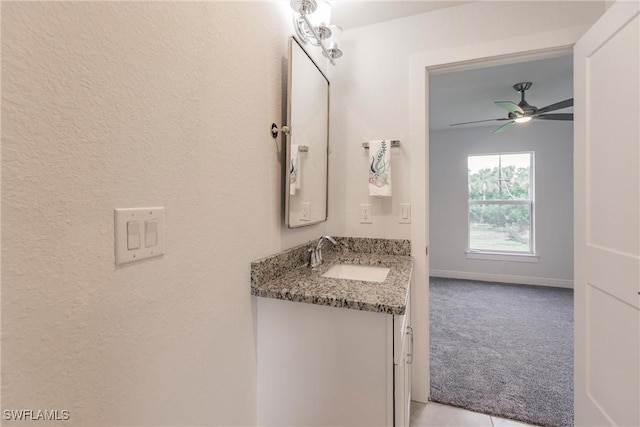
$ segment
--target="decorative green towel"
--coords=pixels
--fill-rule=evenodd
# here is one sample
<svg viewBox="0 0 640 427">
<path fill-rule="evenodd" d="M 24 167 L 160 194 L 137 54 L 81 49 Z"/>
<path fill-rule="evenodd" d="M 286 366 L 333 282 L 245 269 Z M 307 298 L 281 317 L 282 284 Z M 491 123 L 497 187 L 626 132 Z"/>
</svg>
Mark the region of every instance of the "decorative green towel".
<svg viewBox="0 0 640 427">
<path fill-rule="evenodd" d="M 391 197 L 391 168 L 390 143 L 384 140 L 369 141 L 369 195 L 380 197 Z"/>
</svg>

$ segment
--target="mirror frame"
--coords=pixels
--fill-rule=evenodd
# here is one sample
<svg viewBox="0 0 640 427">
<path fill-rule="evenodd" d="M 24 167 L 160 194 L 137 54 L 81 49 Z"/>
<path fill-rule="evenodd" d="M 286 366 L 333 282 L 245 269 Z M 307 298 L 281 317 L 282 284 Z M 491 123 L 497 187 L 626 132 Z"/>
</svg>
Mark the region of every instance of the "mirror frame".
<svg viewBox="0 0 640 427">
<path fill-rule="evenodd" d="M 330 151 L 329 142 L 329 128 L 330 98 L 331 86 L 329 80 L 318 65 L 303 47 L 301 43 L 292 35 L 289 39 L 289 49 L 287 85 L 287 123 L 290 131 L 286 133 L 286 143 L 284 169 L 283 174 L 285 182 L 285 221 L 288 228 L 293 229 L 317 224 L 328 220 L 329 182 L 329 155 Z M 326 151 L 325 155 L 326 163 L 325 190 L 325 208 L 324 217 L 318 220 L 305 221 L 304 223 L 292 225 L 291 221 L 290 210 L 291 205 L 290 198 L 290 187 L 289 172 L 291 165 L 291 154 L 292 133 L 295 132 L 295 126 L 291 124 L 292 100 L 293 66 L 293 43 L 297 44 L 327 83 L 327 95 L 326 146 Z"/>
</svg>

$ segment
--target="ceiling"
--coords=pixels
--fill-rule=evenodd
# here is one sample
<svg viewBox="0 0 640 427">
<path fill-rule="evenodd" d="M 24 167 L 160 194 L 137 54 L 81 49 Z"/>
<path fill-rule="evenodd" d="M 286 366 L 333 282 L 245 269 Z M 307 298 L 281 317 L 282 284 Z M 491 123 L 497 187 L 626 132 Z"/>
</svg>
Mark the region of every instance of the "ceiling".
<svg viewBox="0 0 640 427">
<path fill-rule="evenodd" d="M 526 92 L 525 96 L 528 103 L 539 108 L 573 97 L 573 74 L 572 55 L 563 56 L 495 66 L 450 72 L 440 72 L 430 76 L 429 90 L 430 98 L 430 128 L 434 130 L 451 129 L 450 124 L 455 123 L 500 118 L 506 118 L 508 113 L 494 104 L 494 101 L 512 101 L 516 103 L 520 102 L 520 94 L 513 89 L 513 85 L 520 82 L 533 82 L 532 87 Z M 452 128 L 485 127 L 495 128 L 507 122 L 492 122 L 458 126 Z M 572 112 L 572 107 L 562 110 L 558 110 L 553 112 Z M 536 125 L 545 124 L 541 119 Z"/>
<path fill-rule="evenodd" d="M 356 0 L 333 0 L 331 10 L 331 22 L 341 27 L 345 30 L 367 25 L 375 24 L 383 21 L 395 19 L 449 7 L 455 6 L 466 3 L 470 3 L 470 1 L 434 1 L 430 0 L 398 1 Z"/>
<path fill-rule="evenodd" d="M 531 81 L 533 85 L 526 93 L 526 101 L 539 108 L 569 98 L 573 97 L 573 78 L 572 56 L 566 55 L 542 59 L 538 59 L 498 65 L 479 65 L 474 68 L 456 71 L 432 73 L 430 79 L 430 128 L 436 130 L 451 129 L 450 124 L 454 123 L 507 117 L 507 112 L 494 104 L 494 100 L 520 102 L 520 94 L 513 89 L 513 85 L 519 82 Z M 401 1 L 353 0 L 332 0 L 331 22 L 346 30 L 450 7 L 454 7 L 471 1 L 443 1 L 423 0 Z M 453 128 L 483 127 L 496 128 L 504 122 L 490 122 L 459 126 Z M 559 112 L 571 112 L 572 108 L 556 111 Z"/>
</svg>

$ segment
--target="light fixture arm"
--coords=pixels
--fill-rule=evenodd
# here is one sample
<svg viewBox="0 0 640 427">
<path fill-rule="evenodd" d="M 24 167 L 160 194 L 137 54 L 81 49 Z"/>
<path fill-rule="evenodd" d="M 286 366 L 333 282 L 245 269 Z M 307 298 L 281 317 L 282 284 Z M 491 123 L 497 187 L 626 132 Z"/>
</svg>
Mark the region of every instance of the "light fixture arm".
<svg viewBox="0 0 640 427">
<path fill-rule="evenodd" d="M 312 33 L 314 37 L 318 40 L 320 46 L 332 65 L 336 65 L 333 59 L 324 45 L 320 37 L 316 31 L 314 27 L 308 19 L 306 14 L 301 14 L 301 16 L 307 26 Z"/>
</svg>

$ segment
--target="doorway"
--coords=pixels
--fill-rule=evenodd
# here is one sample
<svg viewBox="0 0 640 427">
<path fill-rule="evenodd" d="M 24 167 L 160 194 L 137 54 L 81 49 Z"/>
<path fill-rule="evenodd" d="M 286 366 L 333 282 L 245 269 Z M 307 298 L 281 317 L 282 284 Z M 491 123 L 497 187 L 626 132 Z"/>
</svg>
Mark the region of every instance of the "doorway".
<svg viewBox="0 0 640 427">
<path fill-rule="evenodd" d="M 429 219 L 430 249 L 431 398 L 435 401 L 539 425 L 573 425 L 573 136 L 573 56 L 562 52 L 543 58 L 523 58 L 508 64 L 479 63 L 468 69 L 440 70 L 430 74 Z M 526 108 L 531 121 L 515 124 L 501 105 L 516 109 L 518 103 Z"/>
<path fill-rule="evenodd" d="M 428 222 L 429 218 L 427 208 L 429 204 L 428 158 L 429 136 L 427 131 L 429 127 L 429 75 L 444 67 L 458 66 L 462 69 L 472 67 L 480 61 L 515 62 L 522 58 L 546 57 L 563 52 L 570 52 L 579 35 L 573 29 L 549 33 L 542 33 L 534 36 L 516 37 L 509 43 L 485 43 L 424 54 L 413 55 L 410 60 L 410 99 L 409 136 L 412 141 L 425 141 L 425 144 L 414 144 L 410 160 L 411 180 L 411 198 L 413 202 L 414 218 L 411 229 L 411 238 L 414 257 L 414 269 L 412 289 L 413 298 L 412 303 L 415 345 L 413 370 L 412 395 L 414 400 L 424 403 L 428 402 L 430 380 L 428 347 L 429 343 L 428 318 L 429 293 L 426 279 L 429 274 L 429 237 Z"/>
</svg>

